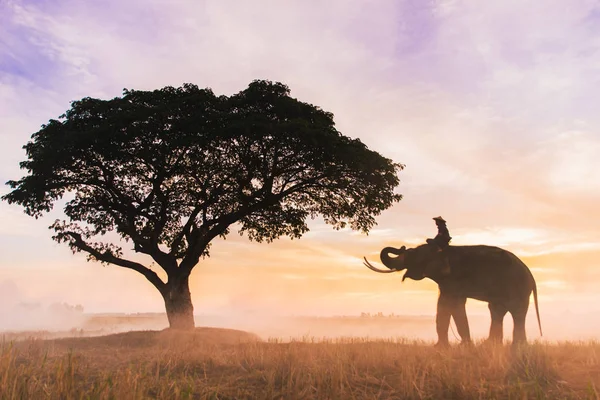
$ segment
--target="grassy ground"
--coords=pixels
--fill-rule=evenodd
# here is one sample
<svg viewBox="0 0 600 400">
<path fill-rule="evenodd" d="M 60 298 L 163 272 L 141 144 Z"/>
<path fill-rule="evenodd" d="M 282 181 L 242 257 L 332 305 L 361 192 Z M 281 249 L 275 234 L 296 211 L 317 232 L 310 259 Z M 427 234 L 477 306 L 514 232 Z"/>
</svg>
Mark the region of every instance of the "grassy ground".
<svg viewBox="0 0 600 400">
<path fill-rule="evenodd" d="M 4 341 L 0 344 L 0 399 L 227 399 L 525 399 L 600 399 L 600 343 L 533 344 L 515 352 L 509 346 L 497 347 L 478 345 L 473 348 L 456 347 L 441 351 L 426 343 L 405 342 L 401 340 L 338 339 L 333 341 L 307 339 L 288 343 L 272 340 L 264 342 L 247 332 L 199 327 L 195 332 L 179 333 L 164 331 L 131 332 L 99 337 L 46 340 Z"/>
</svg>

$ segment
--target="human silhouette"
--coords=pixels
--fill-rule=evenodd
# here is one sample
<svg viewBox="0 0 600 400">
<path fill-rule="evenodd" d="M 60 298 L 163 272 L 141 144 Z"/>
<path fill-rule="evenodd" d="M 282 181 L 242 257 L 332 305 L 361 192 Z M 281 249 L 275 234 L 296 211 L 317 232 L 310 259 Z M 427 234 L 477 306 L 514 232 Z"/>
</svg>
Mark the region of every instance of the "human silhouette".
<svg viewBox="0 0 600 400">
<path fill-rule="evenodd" d="M 439 251 L 443 252 L 444 256 L 444 267 L 441 271 L 443 275 L 447 275 L 451 273 L 451 267 L 448 260 L 447 255 L 444 251 L 447 249 L 452 238 L 446 225 L 446 221 L 440 216 L 432 218 L 435 222 L 438 229 L 438 234 L 433 238 L 428 238 L 426 241 L 428 244 L 433 245 L 438 247 Z"/>
</svg>

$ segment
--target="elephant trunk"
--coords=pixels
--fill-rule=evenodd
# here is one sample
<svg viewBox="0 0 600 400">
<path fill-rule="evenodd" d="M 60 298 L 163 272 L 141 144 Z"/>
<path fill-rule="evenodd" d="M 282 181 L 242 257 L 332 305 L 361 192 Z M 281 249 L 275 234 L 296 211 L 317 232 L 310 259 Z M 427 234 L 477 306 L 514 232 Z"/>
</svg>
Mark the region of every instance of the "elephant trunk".
<svg viewBox="0 0 600 400">
<path fill-rule="evenodd" d="M 404 262 L 406 247 L 402 246 L 401 248 L 386 247 L 381 251 L 380 256 L 381 261 L 384 265 L 390 269 L 397 270 L 401 270 L 406 269 L 405 262 Z M 389 254 L 395 255 L 397 257 L 390 257 Z"/>
</svg>

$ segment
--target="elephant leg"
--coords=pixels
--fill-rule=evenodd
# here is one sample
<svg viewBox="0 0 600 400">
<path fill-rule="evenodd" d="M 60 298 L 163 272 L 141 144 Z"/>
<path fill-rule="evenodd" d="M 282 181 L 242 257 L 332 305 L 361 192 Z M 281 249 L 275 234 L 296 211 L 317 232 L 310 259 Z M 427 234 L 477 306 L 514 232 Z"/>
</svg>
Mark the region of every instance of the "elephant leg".
<svg viewBox="0 0 600 400">
<path fill-rule="evenodd" d="M 529 298 L 523 305 L 521 305 L 511 312 L 513 319 L 514 323 L 513 336 L 513 345 L 526 344 L 527 342 L 526 331 L 525 327 L 526 317 L 528 309 L 529 303 Z"/>
<path fill-rule="evenodd" d="M 489 303 L 488 307 L 490 311 L 491 315 L 491 323 L 489 336 L 488 340 L 493 343 L 502 343 L 503 339 L 503 320 L 507 310 L 504 306 L 494 303 Z"/>
<path fill-rule="evenodd" d="M 457 328 L 458 334 L 460 335 L 463 344 L 467 344 L 471 343 L 471 339 L 469 325 L 466 312 L 466 298 L 459 298 L 455 299 L 453 307 L 452 316 L 455 322 Z"/>
<path fill-rule="evenodd" d="M 448 334 L 450 319 L 452 314 L 453 308 L 453 303 L 452 298 L 441 293 L 438 299 L 437 307 L 436 322 L 436 329 L 438 337 L 438 341 L 436 346 L 449 346 Z"/>
</svg>

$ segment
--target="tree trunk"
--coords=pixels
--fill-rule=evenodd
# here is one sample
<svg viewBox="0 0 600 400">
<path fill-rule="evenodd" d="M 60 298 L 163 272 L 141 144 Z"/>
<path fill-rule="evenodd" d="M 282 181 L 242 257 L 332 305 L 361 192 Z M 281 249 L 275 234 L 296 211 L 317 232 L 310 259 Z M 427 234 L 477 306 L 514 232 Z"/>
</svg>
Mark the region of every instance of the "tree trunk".
<svg viewBox="0 0 600 400">
<path fill-rule="evenodd" d="M 195 327 L 192 302 L 189 287 L 189 280 L 187 276 L 185 277 L 170 277 L 167 283 L 165 292 L 163 294 L 170 328 L 181 330 L 191 330 Z"/>
</svg>

